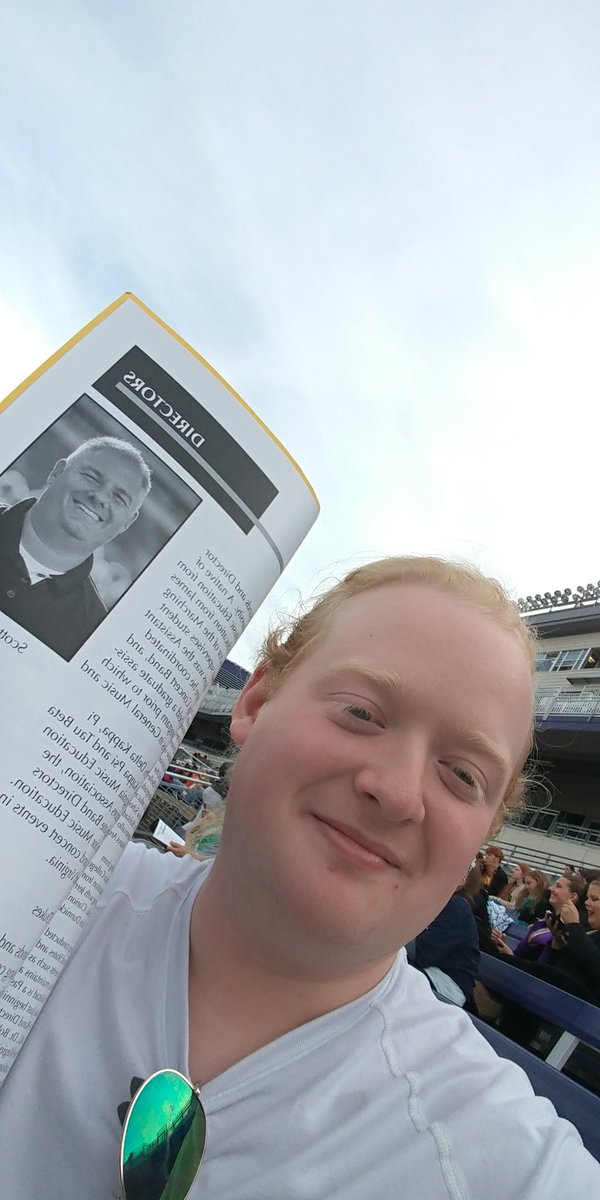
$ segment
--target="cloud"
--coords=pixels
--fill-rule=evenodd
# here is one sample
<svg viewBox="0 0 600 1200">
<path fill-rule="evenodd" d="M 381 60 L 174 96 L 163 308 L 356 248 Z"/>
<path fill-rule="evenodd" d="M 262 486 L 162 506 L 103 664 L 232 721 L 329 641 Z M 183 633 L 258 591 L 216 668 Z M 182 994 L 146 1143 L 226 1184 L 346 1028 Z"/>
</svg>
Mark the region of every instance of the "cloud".
<svg viewBox="0 0 600 1200">
<path fill-rule="evenodd" d="M 600 258 L 599 178 L 596 150 L 600 103 L 596 82 L 599 7 L 584 0 L 566 10 L 559 0 L 508 0 L 502 6 L 338 2 L 320 6 L 232 0 L 211 7 L 182 0 L 175 15 L 159 0 L 97 6 L 8 2 L 1 90 L 14 119 L 0 150 L 0 226 L 3 230 L 2 313 L 13 349 L 0 368 L 6 389 L 124 289 L 131 288 L 203 353 L 282 439 L 308 475 L 322 500 L 323 514 L 257 622 L 337 562 L 340 571 L 372 554 L 433 550 L 474 558 L 520 592 L 552 588 L 595 573 L 587 526 L 596 507 L 592 452 L 598 427 L 594 340 Z M 247 655 L 257 642 L 254 626 L 239 649 Z"/>
</svg>

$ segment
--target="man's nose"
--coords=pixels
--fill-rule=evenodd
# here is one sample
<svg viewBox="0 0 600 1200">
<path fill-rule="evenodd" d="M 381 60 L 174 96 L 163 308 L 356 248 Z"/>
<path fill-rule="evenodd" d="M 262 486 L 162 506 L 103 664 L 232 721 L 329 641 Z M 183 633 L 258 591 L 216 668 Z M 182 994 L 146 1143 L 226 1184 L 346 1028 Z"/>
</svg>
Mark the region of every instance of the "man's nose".
<svg viewBox="0 0 600 1200">
<path fill-rule="evenodd" d="M 89 488 L 89 493 L 98 505 L 105 509 L 109 506 L 110 500 L 110 496 L 109 491 L 106 485 L 98 481 L 97 483 L 91 484 Z"/>
<path fill-rule="evenodd" d="M 378 805 L 382 816 L 390 821 L 399 822 L 410 821 L 421 822 L 425 815 L 425 781 L 426 763 L 423 755 L 417 747 L 413 748 L 406 747 L 395 754 L 382 756 L 360 770 L 357 774 L 355 781 L 356 790 L 363 797 L 372 801 Z"/>
</svg>

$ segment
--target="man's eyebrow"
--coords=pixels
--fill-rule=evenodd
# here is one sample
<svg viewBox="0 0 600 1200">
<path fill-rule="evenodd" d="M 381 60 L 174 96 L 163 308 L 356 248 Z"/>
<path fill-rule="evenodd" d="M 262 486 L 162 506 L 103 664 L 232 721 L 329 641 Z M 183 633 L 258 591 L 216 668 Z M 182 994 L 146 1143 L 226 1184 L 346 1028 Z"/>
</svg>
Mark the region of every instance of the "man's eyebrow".
<svg viewBox="0 0 600 1200">
<path fill-rule="evenodd" d="M 328 678 L 333 680 L 337 676 L 350 673 L 376 686 L 396 698 L 406 691 L 406 687 L 399 675 L 370 667 L 353 660 L 348 660 L 336 664 L 328 673 Z M 483 732 L 473 729 L 468 726 L 459 725 L 453 727 L 453 736 L 465 747 L 482 753 L 495 764 L 504 777 L 510 778 L 513 771 L 510 761 L 500 749 L 493 739 Z"/>
<path fill-rule="evenodd" d="M 327 673 L 327 679 L 333 679 L 340 675 L 350 673 L 357 676 L 387 692 L 396 695 L 404 690 L 404 685 L 399 675 L 369 667 L 354 660 L 347 660 L 335 664 Z"/>
<path fill-rule="evenodd" d="M 84 470 L 94 476 L 96 482 L 104 481 L 106 477 L 100 469 L 90 464 L 87 464 L 79 469 L 83 472 Z M 113 489 L 113 494 L 118 497 L 122 497 L 129 504 L 133 503 L 133 496 L 121 485 L 117 484 Z"/>
<path fill-rule="evenodd" d="M 132 496 L 128 493 L 126 489 L 121 486 L 117 486 L 114 490 L 114 494 L 117 496 L 122 496 L 128 503 L 132 503 Z"/>
<path fill-rule="evenodd" d="M 456 735 L 461 744 L 469 748 L 482 753 L 494 763 L 506 778 L 510 778 L 513 772 L 513 768 L 509 760 L 494 741 L 494 740 L 484 733 L 465 726 L 458 726 L 456 730 Z"/>
</svg>

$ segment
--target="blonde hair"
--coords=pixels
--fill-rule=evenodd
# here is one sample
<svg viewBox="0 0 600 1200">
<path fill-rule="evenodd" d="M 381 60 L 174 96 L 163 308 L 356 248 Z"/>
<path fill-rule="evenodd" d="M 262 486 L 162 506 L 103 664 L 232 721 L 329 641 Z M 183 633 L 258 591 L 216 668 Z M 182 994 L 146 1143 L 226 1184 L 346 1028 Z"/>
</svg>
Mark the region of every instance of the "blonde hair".
<svg viewBox="0 0 600 1200">
<path fill-rule="evenodd" d="M 295 668 L 324 634 L 343 603 L 354 596 L 392 584 L 432 587 L 469 602 L 517 638 L 523 649 L 533 677 L 536 657 L 536 634 L 523 620 L 517 606 L 497 580 L 486 576 L 471 564 L 425 556 L 399 556 L 382 559 L 354 569 L 327 591 L 305 612 L 295 619 L 291 618 L 270 632 L 264 642 L 258 664 L 268 691 L 272 694 L 280 687 L 291 670 Z M 490 831 L 493 835 L 501 826 L 508 810 L 518 806 L 523 798 L 526 779 L 520 766 L 509 782 L 504 798 Z M 533 710 L 529 737 L 533 740 Z"/>
<path fill-rule="evenodd" d="M 226 806 L 224 802 L 213 811 L 206 811 L 199 814 L 190 825 L 185 834 L 185 849 L 186 853 L 201 861 L 215 857 L 222 832 Z"/>
<path fill-rule="evenodd" d="M 433 587 L 470 602 L 516 636 L 520 640 L 533 674 L 536 654 L 536 634 L 525 623 L 517 607 L 497 580 L 486 576 L 470 564 L 424 556 L 400 556 L 382 559 L 354 569 L 321 596 L 312 607 L 297 619 L 292 618 L 270 632 L 265 640 L 258 665 L 264 667 L 266 680 L 276 686 L 290 669 L 304 656 L 322 634 L 342 603 L 353 596 L 391 584 Z"/>
<path fill-rule="evenodd" d="M 530 868 L 528 864 L 522 863 L 517 863 L 513 868 L 513 873 L 517 866 L 521 872 L 521 884 L 518 884 L 514 881 L 509 880 L 506 885 L 499 894 L 499 899 L 510 899 L 512 895 L 520 893 L 524 887 L 523 882 L 525 875 L 530 874 Z"/>
</svg>

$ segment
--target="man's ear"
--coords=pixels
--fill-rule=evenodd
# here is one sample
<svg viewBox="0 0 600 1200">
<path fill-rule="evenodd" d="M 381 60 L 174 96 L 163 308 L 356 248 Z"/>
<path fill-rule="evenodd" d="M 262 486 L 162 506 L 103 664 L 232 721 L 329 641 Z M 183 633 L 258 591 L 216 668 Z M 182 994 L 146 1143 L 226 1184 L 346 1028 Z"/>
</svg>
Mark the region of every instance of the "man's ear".
<svg viewBox="0 0 600 1200">
<path fill-rule="evenodd" d="M 233 741 L 240 746 L 244 744 L 263 706 L 269 699 L 269 692 L 266 685 L 265 677 L 267 668 L 265 664 L 261 664 L 253 673 L 245 685 L 237 701 L 232 713 L 230 725 L 230 734 Z"/>
<path fill-rule="evenodd" d="M 67 462 L 66 458 L 61 458 L 56 463 L 47 477 L 47 484 L 49 485 L 61 475 L 65 469 Z"/>
<path fill-rule="evenodd" d="M 138 518 L 140 509 L 138 509 L 129 519 L 127 523 L 121 532 L 124 532 L 131 527 L 131 526 Z"/>
</svg>

